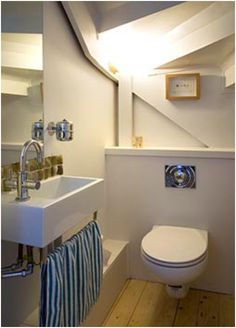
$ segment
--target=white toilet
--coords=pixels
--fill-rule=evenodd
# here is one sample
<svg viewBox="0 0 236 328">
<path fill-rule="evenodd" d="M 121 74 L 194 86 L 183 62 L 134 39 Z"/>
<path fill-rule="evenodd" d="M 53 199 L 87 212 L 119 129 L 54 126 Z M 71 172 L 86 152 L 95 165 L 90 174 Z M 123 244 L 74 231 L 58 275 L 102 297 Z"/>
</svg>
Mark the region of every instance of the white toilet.
<svg viewBox="0 0 236 328">
<path fill-rule="evenodd" d="M 169 226 L 154 226 L 150 232 L 144 236 L 141 246 L 141 254 L 142 258 L 147 265 L 156 275 L 159 281 L 166 284 L 167 292 L 171 297 L 182 298 L 187 295 L 190 283 L 197 279 L 203 272 L 207 264 L 208 242 L 208 232 L 204 230 L 183 227 Z"/>
</svg>

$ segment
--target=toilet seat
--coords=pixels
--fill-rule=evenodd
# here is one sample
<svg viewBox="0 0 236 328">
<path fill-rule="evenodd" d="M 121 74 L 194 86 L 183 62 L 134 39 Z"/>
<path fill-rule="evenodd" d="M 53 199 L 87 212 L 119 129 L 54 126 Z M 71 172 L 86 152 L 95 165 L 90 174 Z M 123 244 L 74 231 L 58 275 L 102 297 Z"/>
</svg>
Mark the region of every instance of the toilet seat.
<svg viewBox="0 0 236 328">
<path fill-rule="evenodd" d="M 170 226 L 157 226 L 145 236 L 142 241 L 142 254 L 146 259 L 154 264 L 162 266 L 175 268 L 179 267 L 180 268 L 193 266 L 198 264 L 205 260 L 207 253 L 208 240 L 207 231 L 198 229 Z"/>
<path fill-rule="evenodd" d="M 199 259 L 192 261 L 187 262 L 175 263 L 160 261 L 151 257 L 142 250 L 142 256 L 148 261 L 155 265 L 158 265 L 163 267 L 172 268 L 185 268 L 195 266 L 199 264 L 205 260 L 207 256 L 207 252 L 204 253 Z"/>
</svg>

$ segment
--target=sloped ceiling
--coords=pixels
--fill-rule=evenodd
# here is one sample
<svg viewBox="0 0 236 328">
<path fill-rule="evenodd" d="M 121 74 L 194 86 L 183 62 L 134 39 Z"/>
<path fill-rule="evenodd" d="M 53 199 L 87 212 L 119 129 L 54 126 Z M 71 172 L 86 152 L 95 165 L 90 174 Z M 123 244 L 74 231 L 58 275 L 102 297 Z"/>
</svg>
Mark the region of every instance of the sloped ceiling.
<svg viewBox="0 0 236 328">
<path fill-rule="evenodd" d="M 22 5 L 22 1 L 1 1 L 1 32 L 10 33 L 43 33 L 43 1 L 25 1 Z"/>
<path fill-rule="evenodd" d="M 223 65 L 222 61 L 231 53 L 231 61 L 228 67 L 233 66 L 234 40 L 234 1 L 189 1 L 185 2 L 131 1 L 100 1 L 88 2 L 66 1 L 62 3 L 70 20 L 86 56 L 109 77 L 115 80 L 116 76 L 111 74 L 110 67 L 115 67 L 121 72 L 125 72 L 132 75 L 143 67 L 145 72 L 158 68 L 168 68 L 189 65 Z"/>
<path fill-rule="evenodd" d="M 148 35 L 152 38 L 158 38 L 169 32 L 181 24 L 188 20 L 189 20 L 203 10 L 210 6 L 214 2 L 208 1 L 190 1 L 186 2 L 177 2 L 176 6 L 160 11 L 151 14 L 131 22 L 129 25 L 138 33 L 142 33 Z"/>
<path fill-rule="evenodd" d="M 99 33 L 133 21 L 137 19 L 168 8 L 178 5 L 184 1 L 87 1 L 86 4 L 98 32 Z"/>
<path fill-rule="evenodd" d="M 229 55 L 233 53 L 235 45 L 235 39 L 234 35 L 229 36 L 202 49 L 195 52 L 189 54 L 178 59 L 163 65 L 159 68 L 174 68 L 191 66 L 198 65 L 220 66 L 226 59 Z"/>
<path fill-rule="evenodd" d="M 146 65 L 147 69 L 155 68 L 173 67 L 187 65 L 205 64 L 218 65 L 231 53 L 234 51 L 234 3 L 229 1 L 203 2 L 193 1 L 189 1 L 147 16 L 99 34 L 99 39 L 104 43 L 104 53 L 108 53 L 112 63 L 120 69 L 124 71 L 124 67 L 129 67 L 131 72 L 135 72 L 134 65 L 139 68 Z M 169 63 L 173 63 L 172 67 Z"/>
</svg>

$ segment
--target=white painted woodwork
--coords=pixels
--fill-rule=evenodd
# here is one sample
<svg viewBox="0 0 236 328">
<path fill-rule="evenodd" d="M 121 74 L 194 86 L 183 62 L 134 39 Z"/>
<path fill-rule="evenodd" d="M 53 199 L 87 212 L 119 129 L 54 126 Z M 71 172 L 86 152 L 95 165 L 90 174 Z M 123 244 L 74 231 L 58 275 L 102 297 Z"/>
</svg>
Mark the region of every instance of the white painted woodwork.
<svg viewBox="0 0 236 328">
<path fill-rule="evenodd" d="M 199 30 L 195 31 L 191 34 L 187 36 L 172 47 L 176 46 L 175 50 L 177 54 L 175 55 L 171 54 L 172 60 L 174 56 L 181 57 L 191 52 L 202 48 L 208 45 L 216 42 L 233 34 L 234 32 L 234 13 L 230 12 L 219 18 L 206 26 L 203 27 Z M 227 29 L 222 29 L 222 26 L 227 26 Z M 198 41 L 200 37 L 201 42 Z M 165 58 L 165 63 L 167 60 Z M 172 48 L 171 51 L 172 53 Z"/>
<path fill-rule="evenodd" d="M 226 87 L 230 87 L 234 85 L 235 83 L 235 51 L 234 51 L 228 56 L 227 56 L 222 65 L 222 69 L 224 73 L 225 77 L 225 85 Z"/>
<path fill-rule="evenodd" d="M 168 158 L 177 157 L 189 158 L 216 159 L 232 159 L 233 161 L 235 155 L 234 148 L 217 148 L 187 147 L 149 147 L 145 148 L 123 147 L 105 147 L 105 155 L 120 156 L 129 156 L 160 157 Z"/>
<path fill-rule="evenodd" d="M 179 20 L 179 24 L 173 25 L 171 29 L 166 29 L 166 33 L 162 33 L 162 27 L 167 24 L 162 21 L 158 22 L 159 13 L 150 16 L 106 32 L 99 34 L 106 45 L 106 52 L 110 53 L 110 61 L 120 70 L 127 72 L 132 68 L 132 74 L 138 74 L 145 65 L 149 72 L 151 68 L 158 67 L 167 63 L 183 57 L 194 52 L 199 51 L 206 47 L 234 34 L 234 4 L 227 2 L 213 2 L 212 4 L 202 8 L 202 10 L 197 12 L 189 17 L 185 17 L 185 21 Z M 167 21 L 174 15 L 175 10 L 178 11 L 178 7 L 184 6 L 186 4 L 181 4 L 164 12 Z M 216 58 L 218 53 L 215 53 Z"/>
<path fill-rule="evenodd" d="M 16 95 L 27 96 L 28 94 L 27 90 L 29 86 L 28 82 L 24 81 L 20 81 L 14 80 L 8 76 L 3 76 L 2 74 L 1 83 L 1 93 L 4 94 L 9 94 Z"/>
<path fill-rule="evenodd" d="M 233 4 L 229 2 L 217 2 L 202 4 L 189 4 L 184 3 L 160 12 L 137 20 L 122 26 L 99 34 L 98 38 L 96 27 L 94 23 L 99 15 L 99 6 L 94 4 L 93 10 L 87 9 L 93 6 L 77 2 L 63 2 L 63 5 L 85 53 L 92 62 L 106 74 L 106 71 L 112 79 L 116 78 L 108 70 L 109 61 L 120 69 L 120 61 L 119 57 L 123 56 L 127 63 L 128 67 L 121 67 L 123 69 L 129 70 L 135 60 L 137 62 L 135 68 L 136 72 L 144 65 L 148 63 L 148 67 L 157 67 L 202 49 L 233 34 L 234 34 L 234 15 Z M 118 63 L 113 62 L 109 55 L 111 49 L 117 56 Z M 102 12 L 104 21 L 110 10 L 105 11 L 103 7 Z M 103 45 L 107 35 L 108 39 L 105 49 Z M 173 22 L 167 24 L 167 20 Z M 214 56 L 217 57 L 217 51 Z M 186 15 L 181 12 L 185 11 Z M 98 25 L 102 25 L 101 21 Z"/>
<path fill-rule="evenodd" d="M 131 76 L 123 74 L 119 74 L 118 97 L 118 145 L 122 147 L 123 146 L 132 146 L 133 124 L 133 108 L 132 81 Z"/>
<path fill-rule="evenodd" d="M 161 51 L 159 58 L 158 57 L 156 66 L 158 66 L 184 56 L 190 53 L 205 47 L 231 35 L 234 34 L 234 14 L 233 7 L 227 3 L 225 5 L 221 3 L 220 5 L 215 2 L 204 10 L 180 25 L 162 37 L 164 38 L 160 40 L 160 46 L 163 45 L 164 47 Z"/>
<path fill-rule="evenodd" d="M 148 76 L 137 76 L 133 77 L 133 92 L 145 102 L 189 133 L 198 140 L 209 147 L 234 147 L 234 90 L 225 89 L 224 85 L 225 81 L 221 70 L 216 68 L 192 67 L 191 70 L 186 68 L 177 73 L 192 72 L 199 72 L 201 77 L 201 82 L 200 99 L 195 101 L 170 101 L 165 99 L 165 70 L 158 71 L 156 75 Z M 169 138 L 168 142 L 171 147 L 172 138 Z"/>
<path fill-rule="evenodd" d="M 107 66 L 108 62 L 106 60 L 106 55 L 104 60 L 104 54 L 101 54 L 97 38 L 97 32 L 85 2 L 79 1 L 63 1 L 62 3 L 66 13 L 74 30 L 77 37 L 86 57 L 107 76 L 112 80 L 117 81 L 116 77 L 109 71 Z"/>
<path fill-rule="evenodd" d="M 93 20 L 99 33 L 116 27 L 130 22 L 138 19 L 141 17 L 165 10 L 173 6 L 179 5 L 182 2 L 170 1 L 167 2 L 163 1 L 148 1 L 144 2 L 134 1 L 95 1 L 91 2 L 87 2 L 86 4 L 88 7 Z"/>
<path fill-rule="evenodd" d="M 42 46 L 42 34 L 35 34 L 13 33 L 2 33 L 2 40 L 1 44 L 2 48 L 2 61 L 1 63 L 2 67 L 6 67 L 26 69 L 41 70 L 43 69 L 43 59 L 42 55 L 43 51 Z"/>
<path fill-rule="evenodd" d="M 157 38 L 161 38 L 172 30 L 179 26 L 185 22 L 192 19 L 194 17 L 199 13 L 203 11 L 212 4 L 212 2 L 204 1 L 194 2 L 188 2 L 190 1 L 179 4 L 179 5 L 157 13 L 143 17 L 142 18 L 132 22 L 134 29 L 141 33 L 146 33 L 150 34 L 152 38 L 156 39 Z"/>
<path fill-rule="evenodd" d="M 43 80 L 43 72 L 40 70 L 35 70 L 18 68 L 8 67 L 2 67 L 1 84 L 1 94 L 16 95 L 29 96 L 33 102 L 42 103 L 41 84 Z"/>
<path fill-rule="evenodd" d="M 161 66 L 160 68 L 180 68 L 189 66 L 197 66 L 201 65 L 208 66 L 215 66 L 220 67 L 224 66 L 225 59 L 231 55 L 234 50 L 234 35 L 230 35 L 229 37 L 224 38 L 205 47 L 199 50 L 192 52 L 187 55 L 170 62 Z"/>
<path fill-rule="evenodd" d="M 204 158 L 204 154 L 199 153 L 199 157 L 188 156 L 185 152 L 180 151 L 180 155 L 174 155 L 170 150 L 170 156 L 164 151 L 150 151 L 149 156 L 138 156 L 139 150 L 135 149 L 131 152 L 127 154 L 114 154 L 115 150 L 110 154 L 106 154 L 106 160 L 107 202 L 108 232 L 109 238 L 130 240 L 130 272 L 132 278 L 151 280 L 155 281 L 155 277 L 145 266 L 140 255 L 140 247 L 142 238 L 157 224 L 183 226 L 209 230 L 209 254 L 208 263 L 205 273 L 192 285 L 198 288 L 225 293 L 234 293 L 234 287 L 234 205 L 234 159 L 230 158 Z M 196 189 L 178 189 L 165 187 L 164 171 L 167 164 L 196 165 Z M 142 153 L 149 150 L 140 150 L 141 154 Z"/>
<path fill-rule="evenodd" d="M 226 69 L 225 74 L 225 86 L 228 87 L 233 86 L 235 83 L 235 65 L 232 65 L 230 68 Z"/>
<path fill-rule="evenodd" d="M 130 144 L 130 130 L 144 136 L 148 146 L 167 146 L 182 145 L 189 146 L 234 147 L 234 90 L 225 90 L 223 86 L 232 86 L 234 82 L 234 65 L 222 70 L 226 76 L 222 78 L 222 72 L 218 67 L 212 68 L 212 65 L 222 66 L 225 59 L 234 48 L 234 3 L 221 1 L 209 3 L 184 3 L 161 12 L 141 18 L 133 22 L 99 34 L 99 41 L 97 37 L 95 26 L 89 16 L 92 13 L 84 8 L 78 9 L 81 4 L 72 3 L 70 9 L 73 22 L 83 40 L 87 49 L 96 60 L 104 62 L 105 70 L 111 54 L 118 63 L 110 61 L 119 69 L 121 64 L 122 75 L 125 71 L 133 72 L 134 80 L 132 92 L 142 99 L 142 106 L 138 105 L 139 111 L 134 105 L 134 123 L 130 118 L 129 100 L 133 95 L 128 96 L 128 89 L 123 92 L 123 87 L 119 85 L 119 105 L 118 144 L 124 146 Z M 178 71 L 201 72 L 201 96 L 199 101 L 186 101 L 170 102 L 165 99 L 164 71 L 158 73 L 157 69 L 151 77 L 139 74 L 146 68 L 164 65 L 172 67 L 179 67 Z M 150 107 L 157 109 L 156 115 L 147 111 Z M 128 102 L 125 116 L 123 104 Z M 107 48 L 103 46 L 108 36 Z"/>
<path fill-rule="evenodd" d="M 84 327 L 92 327 L 101 326 L 103 322 L 120 292 L 126 281 L 129 276 L 128 269 L 128 243 L 124 241 L 109 240 L 105 240 L 103 245 L 105 249 L 109 250 L 111 252 L 111 256 L 108 262 L 108 265 L 104 273 L 103 278 L 103 283 L 101 289 L 100 295 L 98 301 L 91 310 L 89 314 L 86 319 L 82 325 Z"/>
<path fill-rule="evenodd" d="M 134 96 L 134 111 L 133 115 L 134 135 L 143 137 L 143 147 L 159 147 L 157 146 L 166 147 L 206 147 L 206 145 L 181 127 L 176 124 L 176 122 L 171 120 L 162 113 L 148 104 L 148 103 L 136 96 Z"/>
</svg>

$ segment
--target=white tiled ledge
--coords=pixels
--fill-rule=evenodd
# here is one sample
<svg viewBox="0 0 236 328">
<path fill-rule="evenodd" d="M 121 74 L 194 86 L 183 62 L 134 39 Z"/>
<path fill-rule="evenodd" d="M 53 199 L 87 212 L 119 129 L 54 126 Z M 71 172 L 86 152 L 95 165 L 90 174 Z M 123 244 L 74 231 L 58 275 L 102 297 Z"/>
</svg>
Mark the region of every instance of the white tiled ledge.
<svg viewBox="0 0 236 328">
<path fill-rule="evenodd" d="M 120 147 L 105 147 L 105 154 L 108 155 L 131 156 L 146 156 L 169 157 L 184 157 L 207 158 L 231 159 L 234 159 L 234 148 L 203 148 L 197 147 L 191 148 L 183 147 L 185 148 L 178 147 L 170 148 L 166 147 L 146 148 L 121 147 Z"/>
</svg>

